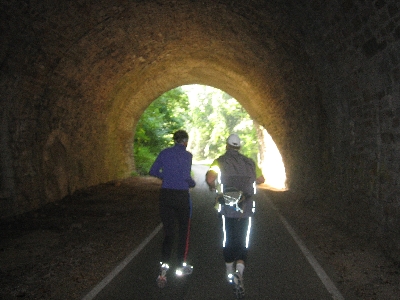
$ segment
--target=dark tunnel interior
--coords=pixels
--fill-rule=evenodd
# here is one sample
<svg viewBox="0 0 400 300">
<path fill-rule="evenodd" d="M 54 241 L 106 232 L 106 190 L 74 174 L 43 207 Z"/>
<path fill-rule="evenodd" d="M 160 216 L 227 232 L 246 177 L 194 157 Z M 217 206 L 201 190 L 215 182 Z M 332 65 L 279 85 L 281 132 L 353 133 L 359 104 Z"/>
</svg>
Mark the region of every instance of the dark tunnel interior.
<svg viewBox="0 0 400 300">
<path fill-rule="evenodd" d="M 1 154 L 0 217 L 8 217 L 32 210 L 50 202 L 58 201 L 80 189 L 115 180 L 129 177 L 134 167 L 131 148 L 135 126 L 147 106 L 164 92 L 181 85 L 194 84 L 209 85 L 223 90 L 239 101 L 254 120 L 268 130 L 278 147 L 285 165 L 288 187 L 304 201 L 320 207 L 353 230 L 362 231 L 371 238 L 380 238 L 384 249 L 393 257 L 399 257 L 400 217 L 400 177 L 399 173 L 400 121 L 399 81 L 400 77 L 400 4 L 396 1 L 315 1 L 295 0 L 275 1 L 255 0 L 249 1 L 213 0 L 75 1 L 2 1 L 0 10 L 1 28 L 0 67 L 1 108 L 0 144 Z"/>
</svg>

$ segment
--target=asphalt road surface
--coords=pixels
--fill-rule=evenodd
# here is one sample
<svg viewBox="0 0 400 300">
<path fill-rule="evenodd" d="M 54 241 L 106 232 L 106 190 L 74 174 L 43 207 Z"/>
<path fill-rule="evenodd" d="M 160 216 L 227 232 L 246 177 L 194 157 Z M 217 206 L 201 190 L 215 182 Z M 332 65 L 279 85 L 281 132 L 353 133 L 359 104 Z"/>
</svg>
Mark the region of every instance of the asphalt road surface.
<svg viewBox="0 0 400 300">
<path fill-rule="evenodd" d="M 213 206 L 215 194 L 209 191 L 204 181 L 207 168 L 199 165 L 193 165 L 197 186 L 191 191 L 193 206 L 188 262 L 194 266 L 193 273 L 186 277 L 178 278 L 174 277 L 174 267 L 169 271 L 167 287 L 161 289 L 157 287 L 156 280 L 159 270 L 159 262 L 163 235 L 162 230 L 154 232 L 154 237 L 150 237 L 141 250 L 134 254 L 128 263 L 112 274 L 83 299 L 85 300 L 136 299 L 174 299 L 181 300 L 235 299 L 232 287 L 225 280 L 225 265 L 222 254 L 222 235 L 219 217 Z M 343 299 L 334 286 L 330 286 L 329 278 L 324 282 L 325 271 L 313 268 L 313 254 L 305 253 L 298 241 L 290 233 L 284 220 L 274 209 L 272 204 L 263 192 L 259 191 L 256 196 L 256 214 L 254 218 L 247 263 L 244 275 L 244 282 L 246 294 L 245 299 L 280 299 L 285 300 L 296 299 L 317 300 L 330 299 Z"/>
</svg>

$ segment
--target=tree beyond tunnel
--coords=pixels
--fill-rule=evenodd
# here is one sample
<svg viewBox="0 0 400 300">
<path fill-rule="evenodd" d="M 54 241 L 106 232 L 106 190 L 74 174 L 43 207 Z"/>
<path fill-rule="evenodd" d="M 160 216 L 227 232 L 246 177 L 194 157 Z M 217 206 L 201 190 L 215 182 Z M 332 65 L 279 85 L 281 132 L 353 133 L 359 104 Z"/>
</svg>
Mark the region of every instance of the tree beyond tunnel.
<svg viewBox="0 0 400 300">
<path fill-rule="evenodd" d="M 299 194 L 304 203 L 323 209 L 347 229 L 380 242 L 392 257 L 400 257 L 400 223 L 399 128 L 400 100 L 399 77 L 400 51 L 399 26 L 400 4 L 396 0 L 345 2 L 293 0 L 273 1 L 211 1 L 168 0 L 120 1 L 61 1 L 52 2 L 2 1 L 0 9 L 1 25 L 0 72 L 1 101 L 0 110 L 1 217 L 13 216 L 36 208 L 46 203 L 59 200 L 83 188 L 118 179 L 129 177 L 135 165 L 131 150 L 134 129 L 142 113 L 153 100 L 175 87 L 194 83 L 217 87 L 237 99 L 253 119 L 267 130 L 281 152 L 290 191 Z"/>
</svg>

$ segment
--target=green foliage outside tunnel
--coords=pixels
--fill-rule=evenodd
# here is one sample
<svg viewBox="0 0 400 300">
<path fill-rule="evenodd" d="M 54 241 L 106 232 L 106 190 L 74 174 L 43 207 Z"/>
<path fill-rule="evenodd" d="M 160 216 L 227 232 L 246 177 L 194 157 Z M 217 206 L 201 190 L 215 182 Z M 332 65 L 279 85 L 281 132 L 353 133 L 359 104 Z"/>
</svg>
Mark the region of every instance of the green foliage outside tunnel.
<svg viewBox="0 0 400 300">
<path fill-rule="evenodd" d="M 244 109 L 236 100 L 226 93 L 213 87 L 197 85 L 190 85 L 175 88 L 165 93 L 154 101 L 145 111 L 138 122 L 136 129 L 133 148 L 137 174 L 146 175 L 159 152 L 163 149 L 173 144 L 172 137 L 173 132 L 179 129 L 185 129 L 189 134 L 189 141 L 188 150 L 192 152 L 194 161 L 208 162 L 225 152 L 225 139 L 233 132 L 239 134 L 243 142 L 243 146 L 241 152 L 257 161 L 258 145 L 254 123 Z"/>
<path fill-rule="evenodd" d="M 165 93 L 151 103 L 141 117 L 137 125 L 134 140 L 134 154 L 136 170 L 139 174 L 147 174 L 158 153 L 163 149 L 173 144 L 170 134 L 179 129 L 184 128 L 188 117 L 187 113 L 189 104 L 187 95 L 178 87 Z"/>
</svg>

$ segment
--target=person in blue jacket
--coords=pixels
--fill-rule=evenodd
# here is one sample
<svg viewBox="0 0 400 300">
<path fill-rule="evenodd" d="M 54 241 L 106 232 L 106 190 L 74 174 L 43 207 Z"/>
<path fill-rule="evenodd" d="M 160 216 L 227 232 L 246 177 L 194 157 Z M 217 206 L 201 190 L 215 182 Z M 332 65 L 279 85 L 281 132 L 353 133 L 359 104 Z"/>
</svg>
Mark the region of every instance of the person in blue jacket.
<svg viewBox="0 0 400 300">
<path fill-rule="evenodd" d="M 157 279 L 157 283 L 160 288 L 164 287 L 167 281 L 167 272 L 170 266 L 171 256 L 175 231 L 175 223 L 177 220 L 179 230 L 177 250 L 177 256 L 178 266 L 176 270 L 176 276 L 188 275 L 192 273 L 193 267 L 186 263 L 189 245 L 191 210 L 192 208 L 189 189 L 197 185 L 191 176 L 192 154 L 186 150 L 188 142 L 188 133 L 183 130 L 178 130 L 173 134 L 174 146 L 162 150 L 151 167 L 149 174 L 162 180 L 159 202 L 160 217 L 163 224 L 164 236 L 164 240 L 162 246 L 162 253 L 160 265 L 160 273 Z"/>
</svg>

